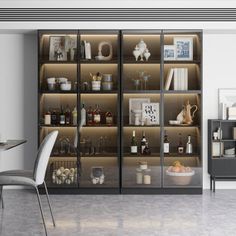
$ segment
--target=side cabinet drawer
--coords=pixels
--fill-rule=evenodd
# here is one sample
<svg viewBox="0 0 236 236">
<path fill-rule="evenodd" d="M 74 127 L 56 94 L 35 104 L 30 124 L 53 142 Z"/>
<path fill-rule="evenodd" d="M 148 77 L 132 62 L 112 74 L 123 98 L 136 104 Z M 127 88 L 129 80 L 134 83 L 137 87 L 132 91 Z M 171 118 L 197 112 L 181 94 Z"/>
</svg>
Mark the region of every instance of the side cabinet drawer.
<svg viewBox="0 0 236 236">
<path fill-rule="evenodd" d="M 236 158 L 234 159 L 225 159 L 221 158 L 223 159 L 213 159 L 212 162 L 212 175 L 219 176 L 236 176 Z"/>
</svg>

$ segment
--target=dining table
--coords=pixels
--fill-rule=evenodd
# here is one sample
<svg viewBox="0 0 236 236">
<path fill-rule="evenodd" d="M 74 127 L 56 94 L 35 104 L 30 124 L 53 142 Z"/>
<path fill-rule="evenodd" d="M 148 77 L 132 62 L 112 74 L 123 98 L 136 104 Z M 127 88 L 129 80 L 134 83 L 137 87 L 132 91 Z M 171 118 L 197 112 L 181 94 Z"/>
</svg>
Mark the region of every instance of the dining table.
<svg viewBox="0 0 236 236">
<path fill-rule="evenodd" d="M 2 143 L 0 143 L 0 152 L 2 151 L 6 151 L 14 148 L 27 142 L 26 140 L 7 140 L 6 142 Z"/>
</svg>

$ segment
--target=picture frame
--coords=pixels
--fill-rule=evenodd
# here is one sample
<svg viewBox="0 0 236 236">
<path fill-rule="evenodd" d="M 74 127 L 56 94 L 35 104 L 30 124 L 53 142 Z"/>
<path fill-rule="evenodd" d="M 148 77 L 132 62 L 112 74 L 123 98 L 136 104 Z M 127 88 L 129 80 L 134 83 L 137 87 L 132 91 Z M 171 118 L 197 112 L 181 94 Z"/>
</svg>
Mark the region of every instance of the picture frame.
<svg viewBox="0 0 236 236">
<path fill-rule="evenodd" d="M 159 103 L 142 103 L 142 120 L 148 120 L 148 125 L 158 125 L 160 124 L 159 117 Z"/>
<path fill-rule="evenodd" d="M 66 41 L 66 36 L 50 36 L 49 43 L 49 61 L 66 61 L 67 59 Z"/>
<path fill-rule="evenodd" d="M 129 125 L 134 125 L 135 123 L 135 115 L 134 117 L 135 112 L 138 113 L 140 113 L 140 120 L 142 117 L 141 118 L 142 114 L 142 103 L 150 103 L 150 98 L 129 98 Z"/>
<path fill-rule="evenodd" d="M 193 60 L 193 37 L 189 36 L 182 37 L 178 36 L 176 37 L 174 37 L 174 44 L 176 52 L 176 58 L 175 60 L 189 61 Z"/>
<path fill-rule="evenodd" d="M 174 45 L 164 45 L 164 60 L 167 61 L 176 60 L 176 46 Z"/>
<path fill-rule="evenodd" d="M 231 113 L 234 113 L 233 110 L 236 110 L 236 88 L 221 88 L 219 89 L 218 90 L 218 115 L 219 119 L 224 119 L 222 120 L 231 119 L 229 120 L 233 119 L 236 120 L 236 113 L 235 116 Z M 231 110 L 230 114 L 229 111 L 229 110 Z"/>
</svg>

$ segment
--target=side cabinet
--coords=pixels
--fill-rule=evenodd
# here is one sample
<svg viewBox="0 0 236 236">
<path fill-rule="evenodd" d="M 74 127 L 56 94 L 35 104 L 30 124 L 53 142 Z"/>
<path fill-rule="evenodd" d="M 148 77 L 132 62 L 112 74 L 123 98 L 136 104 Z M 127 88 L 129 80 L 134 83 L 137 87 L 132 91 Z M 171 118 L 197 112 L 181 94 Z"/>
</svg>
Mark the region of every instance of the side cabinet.
<svg viewBox="0 0 236 236">
<path fill-rule="evenodd" d="M 236 126 L 236 120 L 214 120 L 210 119 L 212 120 L 208 120 L 208 172 L 210 175 L 210 179 L 211 189 L 215 190 L 215 181 L 217 180 L 221 181 L 236 180 L 236 161 L 235 148 L 236 140 L 234 136 L 234 129 Z"/>
</svg>

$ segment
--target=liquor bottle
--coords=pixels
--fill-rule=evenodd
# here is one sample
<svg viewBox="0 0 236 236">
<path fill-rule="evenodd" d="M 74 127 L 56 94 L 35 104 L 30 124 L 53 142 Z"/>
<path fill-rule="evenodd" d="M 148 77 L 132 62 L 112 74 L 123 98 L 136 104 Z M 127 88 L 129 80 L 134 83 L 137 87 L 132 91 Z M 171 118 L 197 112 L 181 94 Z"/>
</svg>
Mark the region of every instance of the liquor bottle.
<svg viewBox="0 0 236 236">
<path fill-rule="evenodd" d="M 191 142 L 191 135 L 188 135 L 188 140 L 186 144 L 186 154 L 192 154 L 193 152 L 193 146 Z"/>
<path fill-rule="evenodd" d="M 81 126 L 84 126 L 86 123 L 86 111 L 85 106 L 86 105 L 82 104 L 81 115 Z"/>
<path fill-rule="evenodd" d="M 90 106 L 87 112 L 87 125 L 89 125 L 89 126 L 93 125 L 93 111 L 91 106 Z"/>
<path fill-rule="evenodd" d="M 72 121 L 73 125 L 77 125 L 77 111 L 76 106 L 72 112 Z"/>
<path fill-rule="evenodd" d="M 53 110 L 51 114 L 51 124 L 53 125 L 57 125 L 58 123 L 58 118 L 56 110 Z"/>
<path fill-rule="evenodd" d="M 164 141 L 164 152 L 165 154 L 169 154 L 170 150 L 170 142 L 169 142 L 167 133 L 165 130 Z"/>
<path fill-rule="evenodd" d="M 111 126 L 113 123 L 113 116 L 111 112 L 109 111 L 105 113 L 105 119 L 106 125 Z"/>
<path fill-rule="evenodd" d="M 137 143 L 135 135 L 135 131 L 133 129 L 133 132 L 131 142 L 130 151 L 132 155 L 137 155 L 138 151 Z"/>
<path fill-rule="evenodd" d="M 71 112 L 69 106 L 69 105 L 66 106 L 65 115 L 65 123 L 66 125 L 70 125 L 71 123 Z"/>
<path fill-rule="evenodd" d="M 93 113 L 93 120 L 94 124 L 100 124 L 101 122 L 101 112 L 98 105 L 96 103 L 95 109 Z"/>
<path fill-rule="evenodd" d="M 151 151 L 148 145 L 148 142 L 146 142 L 143 152 L 144 155 L 150 155 L 151 153 Z"/>
<path fill-rule="evenodd" d="M 141 150 L 140 150 L 142 155 L 143 153 L 144 155 L 144 150 L 146 146 L 146 142 L 147 142 L 145 135 L 145 132 L 143 132 L 142 135 L 141 146 Z"/>
<path fill-rule="evenodd" d="M 178 150 L 177 150 L 179 154 L 182 154 L 184 151 L 184 147 L 182 141 L 182 135 L 183 134 L 179 133 L 179 139 Z"/>
<path fill-rule="evenodd" d="M 60 119 L 59 121 L 60 125 L 65 125 L 65 112 L 64 114 L 63 109 L 61 105 Z"/>
</svg>

